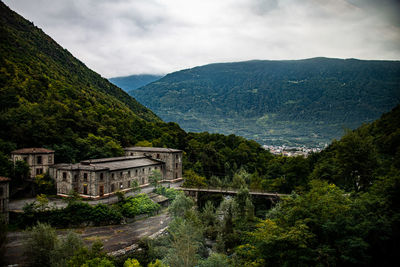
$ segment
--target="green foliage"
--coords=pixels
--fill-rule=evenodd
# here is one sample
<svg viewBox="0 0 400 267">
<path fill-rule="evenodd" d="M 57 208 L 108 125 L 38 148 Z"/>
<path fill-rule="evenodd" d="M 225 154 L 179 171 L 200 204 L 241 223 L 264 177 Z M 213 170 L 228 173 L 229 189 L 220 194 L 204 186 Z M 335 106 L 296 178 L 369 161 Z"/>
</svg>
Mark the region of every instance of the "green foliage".
<svg viewBox="0 0 400 267">
<path fill-rule="evenodd" d="M 154 263 L 150 263 L 149 262 L 148 267 L 167 267 L 169 266 L 165 264 L 161 261 L 157 259 Z"/>
<path fill-rule="evenodd" d="M 104 258 L 95 258 L 88 260 L 83 264 L 82 263 L 81 267 L 115 267 L 115 266 L 112 261 L 109 260 Z"/>
<path fill-rule="evenodd" d="M 212 253 L 207 259 L 203 260 L 200 261 L 198 266 L 201 267 L 228 267 L 232 265 L 229 262 L 228 257 L 224 254 L 216 253 Z"/>
<path fill-rule="evenodd" d="M 160 180 L 161 182 L 162 176 L 162 175 L 160 171 L 158 170 L 153 170 L 151 175 L 149 176 L 149 180 L 150 184 L 154 187 L 152 188 L 157 188 L 159 185 Z"/>
<path fill-rule="evenodd" d="M 206 181 L 205 177 L 203 177 L 197 174 L 192 170 L 186 170 L 184 174 L 184 182 L 182 186 L 185 187 L 194 187 L 196 188 L 201 187 L 205 187 L 206 185 Z"/>
<path fill-rule="evenodd" d="M 136 216 L 137 215 L 150 213 L 150 214 L 154 213 L 160 209 L 160 205 L 156 203 L 155 203 L 149 198 L 147 194 L 139 194 L 137 195 L 132 197 L 128 197 L 121 205 L 121 213 L 126 217 L 132 218 Z"/>
<path fill-rule="evenodd" d="M 35 183 L 37 187 L 37 193 L 40 194 L 56 194 L 56 188 L 53 180 L 48 173 L 46 173 L 42 175 L 37 175 L 35 178 Z"/>
<path fill-rule="evenodd" d="M 36 202 L 23 206 L 24 213 L 20 215 L 16 222 L 17 226 L 24 228 L 33 225 L 37 222 L 47 223 L 55 227 L 75 227 L 83 224 L 86 225 L 94 224 L 92 225 L 100 225 L 117 224 L 121 222 L 123 218 L 120 212 L 116 208 L 102 204 L 98 204 L 94 206 L 78 201 L 71 201 L 66 208 L 59 209 L 52 207 L 48 207 L 45 203 L 39 204 Z"/>
<path fill-rule="evenodd" d="M 141 191 L 141 189 L 139 185 L 139 182 L 137 180 L 133 180 L 131 183 L 131 187 L 133 192 L 137 192 L 137 193 Z"/>
<path fill-rule="evenodd" d="M 169 233 L 171 237 L 170 249 L 164 260 L 168 265 L 173 266 L 187 266 L 185 267 L 195 266 L 199 258 L 198 251 L 202 245 L 202 233 L 200 229 L 189 221 L 179 217 L 170 223 L 169 229 Z"/>
<path fill-rule="evenodd" d="M 174 200 L 179 193 L 179 191 L 173 188 L 167 188 L 163 186 L 159 186 L 153 191 L 156 193 L 162 195 L 166 197 L 170 200 Z"/>
<path fill-rule="evenodd" d="M 305 144 L 309 146 L 315 146 L 321 143 L 330 143 L 332 139 L 341 137 L 343 127 L 354 128 L 378 118 L 382 113 L 388 111 L 399 103 L 400 65 L 399 61 L 368 61 L 349 59 L 312 58 L 304 60 L 280 61 L 254 61 L 206 65 L 172 73 L 155 82 L 129 93 L 165 120 L 178 122 L 186 131 L 201 132 L 207 131 L 228 134 L 232 133 L 267 144 Z"/>
<path fill-rule="evenodd" d="M 367 202 L 362 203 L 357 199 L 353 199 L 342 190 L 334 185 L 315 180 L 311 182 L 311 190 L 302 196 L 293 195 L 282 200 L 277 207 L 270 211 L 266 220 L 258 225 L 256 231 L 250 234 L 247 244 L 242 245 L 237 248 L 237 254 L 243 264 L 254 264 L 287 266 L 296 265 L 304 266 L 309 265 L 363 265 L 370 261 L 368 250 L 370 246 L 368 242 L 369 235 L 379 230 L 381 222 L 370 217 L 371 214 L 362 214 L 366 207 Z"/>
<path fill-rule="evenodd" d="M 124 263 L 123 267 L 139 267 L 141 266 L 139 262 L 137 261 L 139 260 L 128 258 L 130 259 L 127 259 Z"/>
<path fill-rule="evenodd" d="M 176 197 L 174 201 L 171 204 L 168 209 L 168 212 L 174 217 L 181 217 L 181 218 L 185 217 L 188 213 L 193 207 L 194 206 L 194 202 L 190 197 L 186 197 L 183 192 L 180 192 Z"/>
<path fill-rule="evenodd" d="M 39 223 L 37 225 L 28 230 L 28 237 L 25 243 L 25 252 L 27 255 L 30 262 L 31 266 L 67 266 L 66 261 L 70 257 L 76 252 L 83 248 L 83 243 L 77 235 L 71 232 L 63 239 L 59 239 L 56 234 L 55 230 L 48 225 Z"/>
<path fill-rule="evenodd" d="M 99 241 L 95 241 L 89 250 L 86 246 L 81 248 L 69 259 L 67 267 L 80 267 L 84 266 L 91 267 L 99 266 L 106 267 L 113 267 L 114 265 L 113 263 L 103 250 L 103 244 Z"/>
</svg>

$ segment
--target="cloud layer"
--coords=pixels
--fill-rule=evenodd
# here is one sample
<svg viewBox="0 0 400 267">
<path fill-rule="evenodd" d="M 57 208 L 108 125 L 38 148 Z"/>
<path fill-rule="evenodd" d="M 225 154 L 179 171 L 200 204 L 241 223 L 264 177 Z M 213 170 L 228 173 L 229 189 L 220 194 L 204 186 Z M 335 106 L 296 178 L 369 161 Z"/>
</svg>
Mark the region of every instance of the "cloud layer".
<svg viewBox="0 0 400 267">
<path fill-rule="evenodd" d="M 400 1 L 394 0 L 212 0 L 60 0 L 3 0 L 7 5 L 42 29 L 54 39 L 91 68 L 106 77 L 145 73 L 161 74 L 208 63 L 236 61 L 255 59 L 296 59 L 320 56 L 346 58 L 375 59 L 400 59 Z"/>
</svg>

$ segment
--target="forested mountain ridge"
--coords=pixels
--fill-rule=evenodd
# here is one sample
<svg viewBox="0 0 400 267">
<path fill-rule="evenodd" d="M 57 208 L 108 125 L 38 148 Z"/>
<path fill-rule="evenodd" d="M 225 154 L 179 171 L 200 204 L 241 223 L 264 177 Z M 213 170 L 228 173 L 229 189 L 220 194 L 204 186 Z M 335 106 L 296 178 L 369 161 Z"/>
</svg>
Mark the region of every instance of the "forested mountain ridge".
<svg viewBox="0 0 400 267">
<path fill-rule="evenodd" d="M 1 125 L 0 134 L 0 139 L 6 140 L 19 147 L 52 145 L 64 143 L 78 150 L 83 144 L 78 144 L 79 139 L 83 142 L 91 138 L 93 142 L 114 144 L 110 141 L 114 138 L 119 141 L 121 145 L 131 145 L 143 138 L 134 128 L 142 128 L 150 122 L 162 122 L 157 116 L 123 91 L 109 82 L 98 74 L 88 68 L 38 28 L 8 8 L 5 4 L 0 2 L 0 85 L 0 107 L 1 111 L 0 120 Z"/>
<path fill-rule="evenodd" d="M 133 96 L 165 120 L 178 122 L 185 130 L 218 132 L 226 134 L 234 133 L 264 143 L 280 143 L 282 139 L 289 140 L 289 143 L 311 143 L 320 142 L 329 143 L 331 139 L 341 137 L 344 128 L 356 128 L 364 122 L 369 122 L 378 118 L 381 114 L 390 110 L 400 102 L 400 61 L 369 61 L 350 59 L 313 58 L 304 60 L 272 61 L 252 61 L 232 63 L 222 63 L 206 65 L 169 74 L 160 80 L 131 92 Z"/>
<path fill-rule="evenodd" d="M 23 147 L 44 147 L 56 150 L 55 162 L 75 162 L 83 159 L 115 156 L 123 154 L 122 147 L 136 145 L 178 148 L 187 152 L 184 158 L 185 170 L 194 169 L 198 173 L 209 177 L 215 174 L 223 175 L 231 169 L 226 168 L 226 161 L 236 168 L 243 166 L 252 171 L 265 169 L 266 159 L 272 156 L 257 143 L 236 136 L 185 133 L 176 123 L 164 123 L 149 110 L 141 105 L 121 90 L 86 67 L 39 29 L 0 2 L 0 110 L 0 176 L 14 177 L 15 173 L 8 159 L 10 151 Z M 122 103 L 116 96 L 121 96 L 127 104 Z"/>
<path fill-rule="evenodd" d="M 127 92 L 137 89 L 148 84 L 157 80 L 158 80 L 164 76 L 158 75 L 142 74 L 140 75 L 134 75 L 118 77 L 110 78 L 109 81 L 122 89 Z"/>
</svg>

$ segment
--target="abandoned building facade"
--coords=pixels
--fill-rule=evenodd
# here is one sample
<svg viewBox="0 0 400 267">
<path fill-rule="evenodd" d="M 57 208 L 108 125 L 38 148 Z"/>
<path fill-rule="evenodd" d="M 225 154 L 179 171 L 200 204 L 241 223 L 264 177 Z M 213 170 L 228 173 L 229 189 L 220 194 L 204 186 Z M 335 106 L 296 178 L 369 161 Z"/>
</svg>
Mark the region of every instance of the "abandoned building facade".
<svg viewBox="0 0 400 267">
<path fill-rule="evenodd" d="M 54 155 L 55 151 L 44 148 L 23 148 L 11 152 L 11 159 L 14 164 L 18 161 L 25 161 L 30 168 L 30 175 L 29 175 L 31 179 L 35 178 L 38 175 L 48 172 L 50 166 L 54 165 Z"/>
<path fill-rule="evenodd" d="M 55 179 L 57 187 L 57 194 L 62 196 L 68 194 L 73 190 L 84 197 L 96 198 L 108 196 L 118 191 L 123 191 L 130 190 L 135 180 L 139 186 L 145 186 L 149 184 L 149 178 L 155 170 L 160 172 L 162 180 L 172 182 L 175 180 L 182 178 L 182 150 L 163 148 L 153 148 L 134 147 L 125 149 L 127 156 L 121 157 L 87 160 L 82 161 L 76 164 L 57 164 L 50 167 L 49 172 L 50 176 Z"/>
</svg>

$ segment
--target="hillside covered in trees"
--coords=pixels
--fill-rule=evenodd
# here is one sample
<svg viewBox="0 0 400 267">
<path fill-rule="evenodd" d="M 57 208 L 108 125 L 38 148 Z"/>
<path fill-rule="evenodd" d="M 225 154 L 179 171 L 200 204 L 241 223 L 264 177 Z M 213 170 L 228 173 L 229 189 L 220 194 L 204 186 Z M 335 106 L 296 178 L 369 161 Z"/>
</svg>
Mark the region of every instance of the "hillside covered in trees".
<svg viewBox="0 0 400 267">
<path fill-rule="evenodd" d="M 240 135 L 257 141 L 262 144 L 300 144 L 317 145 L 321 143 L 329 143 L 334 138 L 340 138 L 346 128 L 354 129 L 366 122 L 370 122 L 378 118 L 382 113 L 387 112 L 400 102 L 400 61 L 369 61 L 350 59 L 313 58 L 304 60 L 272 61 L 254 61 L 231 63 L 211 64 L 169 74 L 157 81 L 130 93 L 143 104 L 151 109 L 164 120 L 177 122 L 187 131 L 199 132 L 204 131 Z"/>
</svg>

